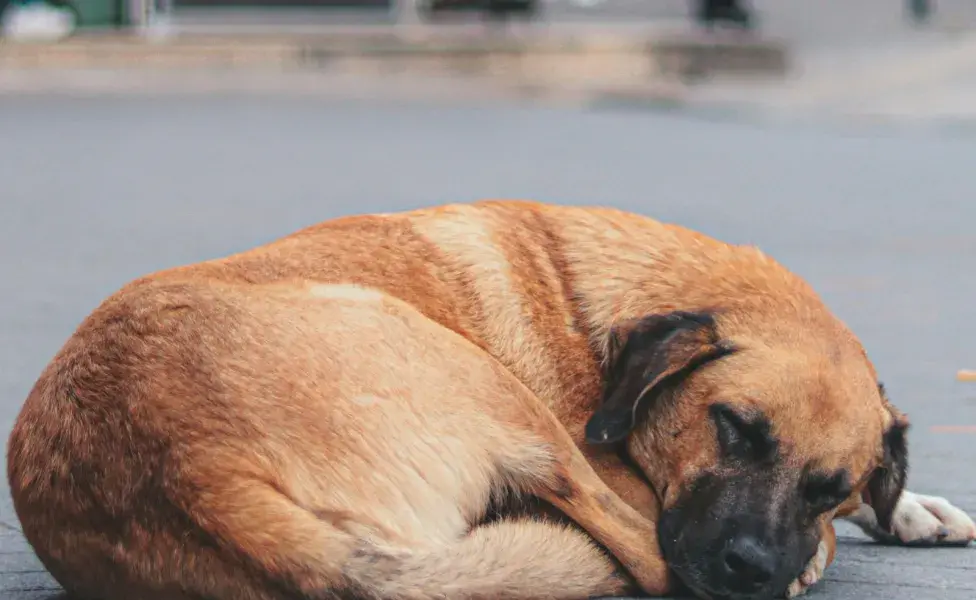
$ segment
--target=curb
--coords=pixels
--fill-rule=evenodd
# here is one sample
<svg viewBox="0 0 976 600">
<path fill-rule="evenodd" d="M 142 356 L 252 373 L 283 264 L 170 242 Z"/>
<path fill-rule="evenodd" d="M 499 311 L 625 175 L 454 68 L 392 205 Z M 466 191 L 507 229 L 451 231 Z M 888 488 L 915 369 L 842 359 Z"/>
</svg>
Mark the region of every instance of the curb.
<svg viewBox="0 0 976 600">
<path fill-rule="evenodd" d="M 500 78 L 417 76 L 411 73 L 380 77 L 358 74 L 325 74 L 312 71 L 234 70 L 205 69 L 154 71 L 123 69 L 6 69 L 0 71 L 0 96 L 57 94 L 78 97 L 142 97 L 240 95 L 285 97 L 364 102 L 413 102 L 441 104 L 492 105 L 500 102 L 551 107 L 588 108 L 626 102 L 648 109 L 670 108 L 684 105 L 687 88 L 681 83 L 661 80 L 632 85 L 589 83 L 571 85 Z"/>
<path fill-rule="evenodd" d="M 48 72 L 48 86 L 54 83 L 51 73 L 60 73 L 67 82 L 69 73 L 88 74 L 100 72 L 152 73 L 156 81 L 177 80 L 171 73 L 223 74 L 228 82 L 237 74 L 254 73 L 259 80 L 274 72 L 300 78 L 396 77 L 455 78 L 499 85 L 530 95 L 590 93 L 594 90 L 625 90 L 630 94 L 676 96 L 685 83 L 710 74 L 741 74 L 780 77 L 787 71 L 789 60 L 785 45 L 774 40 L 724 40 L 650 31 L 578 31 L 534 30 L 517 34 L 458 28 L 409 30 L 388 29 L 333 31 L 312 35 L 181 35 L 162 39 L 122 34 L 81 35 L 60 42 L 0 43 L 0 88 L 10 90 L 17 87 L 10 80 L 24 81 L 26 71 Z"/>
</svg>

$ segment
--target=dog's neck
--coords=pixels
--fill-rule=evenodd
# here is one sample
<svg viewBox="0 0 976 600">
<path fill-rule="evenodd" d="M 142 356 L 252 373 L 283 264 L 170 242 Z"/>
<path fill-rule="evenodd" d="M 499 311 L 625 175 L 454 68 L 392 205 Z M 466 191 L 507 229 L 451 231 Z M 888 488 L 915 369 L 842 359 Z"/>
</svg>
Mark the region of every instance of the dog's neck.
<svg viewBox="0 0 976 600">
<path fill-rule="evenodd" d="M 423 308 L 428 315 L 459 332 L 490 353 L 563 418 L 577 420 L 600 400 L 602 385 L 600 366 L 606 355 L 606 344 L 611 326 L 622 320 L 679 310 L 700 311 L 715 307 L 760 317 L 772 294 L 782 311 L 781 297 L 813 298 L 803 282 L 754 248 L 729 245 L 689 230 L 630 213 L 609 209 L 591 209 L 512 202 L 486 202 L 411 213 L 407 218 L 409 231 L 443 258 L 426 265 L 445 289 Z M 403 281 L 389 291 L 398 293 L 417 284 Z M 444 293 L 450 294 L 450 312 L 442 311 Z"/>
<path fill-rule="evenodd" d="M 739 320 L 762 319 L 766 306 L 775 303 L 781 312 L 783 298 L 792 298 L 797 320 L 820 319 L 826 314 L 817 295 L 805 282 L 755 247 L 730 245 L 684 228 L 613 210 L 605 210 L 600 214 L 601 220 L 585 219 L 561 221 L 557 233 L 570 275 L 573 292 L 582 322 L 578 326 L 586 332 L 599 361 L 606 358 L 606 346 L 612 326 L 624 320 L 675 311 L 710 311 L 720 307 L 726 315 L 734 311 Z"/>
<path fill-rule="evenodd" d="M 762 305 L 764 298 L 751 294 L 751 289 L 780 290 L 796 294 L 802 282 L 754 248 L 728 245 L 694 232 L 628 213 L 608 209 L 586 210 L 569 207 L 522 207 L 516 211 L 511 203 L 458 207 L 412 215 L 411 229 L 451 260 L 438 270 L 446 287 L 452 290 L 452 326 L 490 353 L 555 411 L 571 430 L 598 403 L 602 389 L 601 369 L 610 328 L 621 320 L 678 310 L 745 309 Z"/>
</svg>

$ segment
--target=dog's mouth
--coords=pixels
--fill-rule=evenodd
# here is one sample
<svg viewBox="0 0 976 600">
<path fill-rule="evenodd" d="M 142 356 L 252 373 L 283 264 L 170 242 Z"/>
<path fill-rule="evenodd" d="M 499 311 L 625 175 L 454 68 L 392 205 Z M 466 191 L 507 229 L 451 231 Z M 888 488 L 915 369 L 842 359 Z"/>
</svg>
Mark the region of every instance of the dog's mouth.
<svg viewBox="0 0 976 600">
<path fill-rule="evenodd" d="M 709 586 L 699 580 L 701 575 L 692 570 L 672 566 L 671 571 L 675 576 L 675 580 L 678 585 L 675 591 L 677 596 L 682 597 L 692 596 L 704 600 L 731 600 L 731 598 L 724 593 L 712 590 Z"/>
<path fill-rule="evenodd" d="M 777 594 L 773 594 L 766 592 L 755 594 L 724 593 L 712 592 L 702 588 L 695 588 L 684 583 L 685 589 L 679 590 L 679 595 L 684 596 L 690 595 L 705 600 L 754 600 L 772 598 L 784 597 L 783 593 Z"/>
<path fill-rule="evenodd" d="M 790 584 L 799 577 L 816 553 L 816 544 L 812 549 L 812 553 L 803 561 L 798 548 L 788 544 L 780 545 L 766 539 L 769 549 L 758 556 L 770 555 L 774 557 L 772 564 L 762 563 L 770 568 L 766 578 L 751 578 L 748 569 L 730 568 L 725 550 L 730 541 L 727 532 L 715 538 L 705 532 L 690 530 L 685 520 L 663 517 L 659 523 L 658 537 L 662 556 L 669 567 L 676 592 L 685 597 L 695 597 L 704 600 L 760 600 L 784 596 Z"/>
<path fill-rule="evenodd" d="M 784 597 L 786 590 L 786 586 L 781 590 L 760 589 L 753 592 L 738 592 L 725 589 L 718 589 L 705 582 L 701 572 L 686 565 L 670 566 L 676 584 L 675 595 L 679 597 L 695 597 L 704 600 L 754 600 L 770 598 Z M 791 581 L 799 577 L 802 573 L 802 568 Z"/>
<path fill-rule="evenodd" d="M 679 578 L 682 589 L 676 590 L 679 596 L 693 596 L 702 600 L 754 600 L 761 597 L 766 597 L 766 595 L 760 595 L 736 594 L 725 592 L 715 592 L 710 590 L 703 586 L 693 585 Z"/>
<path fill-rule="evenodd" d="M 684 597 L 691 596 L 699 598 L 703 600 L 717 600 L 715 595 L 704 587 L 695 583 L 682 575 L 679 571 L 672 569 L 677 584 L 675 592 L 678 597 Z"/>
</svg>

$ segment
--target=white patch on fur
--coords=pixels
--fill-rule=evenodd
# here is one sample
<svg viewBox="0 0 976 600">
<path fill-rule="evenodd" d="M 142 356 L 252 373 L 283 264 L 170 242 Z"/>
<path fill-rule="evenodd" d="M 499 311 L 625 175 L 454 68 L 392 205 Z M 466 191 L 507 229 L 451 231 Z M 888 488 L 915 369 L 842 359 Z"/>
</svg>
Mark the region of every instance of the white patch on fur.
<svg viewBox="0 0 976 600">
<path fill-rule="evenodd" d="M 317 284 L 310 287 L 309 291 L 311 295 L 319 298 L 361 301 L 379 301 L 384 298 L 384 294 L 376 290 L 352 284 Z"/>
<path fill-rule="evenodd" d="M 860 508 L 846 519 L 859 527 L 870 536 L 879 540 L 890 540 L 894 538 L 905 544 L 934 544 L 955 545 L 973 541 L 976 537 L 976 524 L 965 512 L 954 506 L 945 498 L 918 494 L 905 490 L 899 500 L 892 517 L 893 536 L 879 529 L 875 512 L 869 505 L 862 504 Z"/>
<path fill-rule="evenodd" d="M 362 407 L 371 407 L 387 401 L 387 399 L 374 395 L 360 395 L 352 398 L 350 402 L 355 405 Z"/>
<path fill-rule="evenodd" d="M 945 537 L 937 541 L 947 543 L 960 543 L 976 539 L 976 525 L 970 517 L 942 497 L 921 495 L 906 491 L 902 495 L 896 508 L 894 518 L 894 526 L 896 533 L 902 541 L 930 538 L 934 534 L 946 533 Z"/>
<path fill-rule="evenodd" d="M 827 565 L 828 551 L 827 545 L 824 541 L 820 541 L 817 552 L 805 569 L 801 576 L 792 583 L 789 587 L 786 594 L 786 598 L 793 598 L 805 594 L 807 590 L 818 582 L 822 577 Z"/>
</svg>

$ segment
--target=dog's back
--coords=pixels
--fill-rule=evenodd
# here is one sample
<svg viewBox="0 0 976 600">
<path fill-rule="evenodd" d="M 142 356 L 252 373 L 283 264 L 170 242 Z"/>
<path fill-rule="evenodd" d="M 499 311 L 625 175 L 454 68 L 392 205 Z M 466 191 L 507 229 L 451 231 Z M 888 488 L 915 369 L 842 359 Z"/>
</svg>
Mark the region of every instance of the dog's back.
<svg viewBox="0 0 976 600">
<path fill-rule="evenodd" d="M 512 439 L 512 433 L 484 415 L 480 403 L 528 392 L 470 344 L 427 319 L 405 303 L 365 287 L 291 282 L 259 287 L 176 278 L 132 284 L 110 298 L 87 319 L 43 373 L 26 401 L 9 442 L 8 470 L 12 494 L 26 536 L 50 572 L 79 598 L 119 599 L 240 598 L 268 599 L 356 594 L 368 597 L 431 597 L 451 588 L 463 596 L 501 597 L 563 589 L 569 597 L 620 589 L 610 562 L 583 534 L 565 528 L 531 522 L 499 522 L 465 540 L 463 532 L 483 518 L 491 494 L 504 493 L 508 473 L 529 472 L 547 459 L 536 439 Z M 538 556 L 539 546 L 558 548 L 558 555 Z"/>
<path fill-rule="evenodd" d="M 672 277 L 654 277 L 653 260 L 679 262 L 691 271 L 714 271 L 714 285 L 726 285 L 720 265 L 801 285 L 755 253 L 619 211 L 499 202 L 333 220 L 239 255 L 164 271 L 131 283 L 93 312 L 41 374 L 15 425 L 9 444 L 8 478 L 25 534 L 52 574 L 82 597 L 180 599 L 174 581 L 192 598 L 314 598 L 345 590 L 377 595 L 427 597 L 452 588 L 460 596 L 577 596 L 620 589 L 608 560 L 581 534 L 560 527 L 504 521 L 464 538 L 494 497 L 546 470 L 538 440 L 516 437 L 504 407 L 509 398 L 565 398 L 563 424 L 582 423 L 599 394 L 600 378 L 595 343 L 615 313 L 629 310 L 630 290 L 667 302 L 685 270 L 671 269 Z M 386 550 L 363 549 L 370 540 L 390 545 Z M 455 543 L 429 546 L 430 536 Z M 484 420 L 487 408 L 503 412 Z"/>
</svg>

